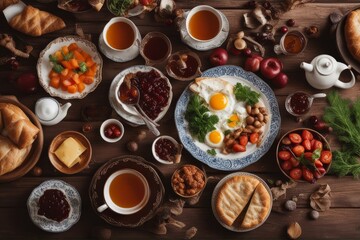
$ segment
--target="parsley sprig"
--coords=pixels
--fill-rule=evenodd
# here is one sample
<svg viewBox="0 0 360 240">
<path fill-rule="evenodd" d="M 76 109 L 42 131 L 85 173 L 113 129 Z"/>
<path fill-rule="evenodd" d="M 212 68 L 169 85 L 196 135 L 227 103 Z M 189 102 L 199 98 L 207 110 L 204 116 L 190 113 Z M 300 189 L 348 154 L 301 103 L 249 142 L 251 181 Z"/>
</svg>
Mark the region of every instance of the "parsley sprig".
<svg viewBox="0 0 360 240">
<path fill-rule="evenodd" d="M 214 125 L 220 120 L 216 115 L 211 115 L 208 108 L 204 105 L 201 99 L 198 95 L 192 95 L 190 98 L 185 114 L 185 118 L 189 124 L 189 130 L 191 134 L 198 138 L 199 142 L 204 142 L 206 134 L 211 131 L 215 129 Z"/>
<path fill-rule="evenodd" d="M 238 101 L 242 101 L 252 106 L 256 104 L 259 100 L 260 96 L 260 94 L 252 90 L 251 89 L 249 86 L 244 86 L 240 83 L 237 83 L 234 88 L 234 94 L 236 98 Z"/>
</svg>

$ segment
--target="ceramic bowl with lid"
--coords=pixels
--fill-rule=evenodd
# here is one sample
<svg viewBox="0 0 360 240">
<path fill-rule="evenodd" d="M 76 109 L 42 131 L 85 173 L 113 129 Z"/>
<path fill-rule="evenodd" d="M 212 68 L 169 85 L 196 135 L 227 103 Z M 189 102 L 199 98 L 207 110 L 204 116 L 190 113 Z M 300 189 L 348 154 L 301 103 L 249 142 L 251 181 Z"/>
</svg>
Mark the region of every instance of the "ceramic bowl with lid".
<svg viewBox="0 0 360 240">
<path fill-rule="evenodd" d="M 168 75 L 173 78 L 177 80 L 183 81 L 187 81 L 192 80 L 197 77 L 201 75 L 201 61 L 198 55 L 195 53 L 191 51 L 187 50 L 184 50 L 176 52 L 170 56 L 167 62 L 166 69 Z"/>
</svg>

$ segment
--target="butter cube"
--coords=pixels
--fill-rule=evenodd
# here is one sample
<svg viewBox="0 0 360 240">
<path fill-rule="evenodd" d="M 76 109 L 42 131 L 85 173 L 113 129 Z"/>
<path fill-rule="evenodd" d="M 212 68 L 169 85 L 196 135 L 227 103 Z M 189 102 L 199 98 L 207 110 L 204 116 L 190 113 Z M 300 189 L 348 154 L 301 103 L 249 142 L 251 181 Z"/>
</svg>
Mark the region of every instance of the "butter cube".
<svg viewBox="0 0 360 240">
<path fill-rule="evenodd" d="M 79 142 L 73 138 L 69 137 L 56 149 L 55 154 L 59 159 L 61 161 L 68 167 L 70 168 L 80 161 L 79 155 L 80 156 L 86 149 L 86 147 L 84 146 Z"/>
</svg>

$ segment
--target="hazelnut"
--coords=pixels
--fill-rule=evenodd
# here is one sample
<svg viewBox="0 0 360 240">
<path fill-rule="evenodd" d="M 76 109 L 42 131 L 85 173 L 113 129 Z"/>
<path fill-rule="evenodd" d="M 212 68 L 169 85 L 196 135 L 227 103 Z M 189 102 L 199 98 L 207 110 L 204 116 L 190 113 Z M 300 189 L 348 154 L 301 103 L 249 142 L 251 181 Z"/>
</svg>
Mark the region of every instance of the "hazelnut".
<svg viewBox="0 0 360 240">
<path fill-rule="evenodd" d="M 284 206 L 286 210 L 290 211 L 294 211 L 296 208 L 296 202 L 292 200 L 288 200 L 286 201 Z"/>
<path fill-rule="evenodd" d="M 239 38 L 235 40 L 234 43 L 235 48 L 239 50 L 245 49 L 247 46 L 246 41 L 241 38 Z"/>
<path fill-rule="evenodd" d="M 310 27 L 305 28 L 305 32 L 307 36 L 307 37 L 312 38 L 317 38 L 319 35 L 319 31 L 318 27 L 314 26 L 310 26 Z"/>
<path fill-rule="evenodd" d="M 241 31 L 237 33 L 236 36 L 237 39 L 242 39 L 245 35 L 243 31 Z"/>
<path fill-rule="evenodd" d="M 37 166 L 33 168 L 32 171 L 33 176 L 41 176 L 42 174 L 42 169 L 39 167 Z"/>
<path fill-rule="evenodd" d="M 134 141 L 129 141 L 126 146 L 127 146 L 127 149 L 131 152 L 136 152 L 138 149 L 138 144 Z"/>
<path fill-rule="evenodd" d="M 319 212 L 315 210 L 312 210 L 309 214 L 310 218 L 314 220 L 318 219 L 319 217 Z"/>
</svg>

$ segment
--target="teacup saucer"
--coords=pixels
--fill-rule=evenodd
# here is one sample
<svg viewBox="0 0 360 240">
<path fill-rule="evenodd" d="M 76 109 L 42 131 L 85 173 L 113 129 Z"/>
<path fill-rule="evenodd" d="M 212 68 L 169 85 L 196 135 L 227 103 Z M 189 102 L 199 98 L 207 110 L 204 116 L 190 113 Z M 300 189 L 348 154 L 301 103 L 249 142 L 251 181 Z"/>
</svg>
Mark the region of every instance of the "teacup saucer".
<svg viewBox="0 0 360 240">
<path fill-rule="evenodd" d="M 189 12 L 188 10 L 187 12 L 185 12 L 183 20 L 179 23 L 179 25 L 181 40 L 190 47 L 196 50 L 201 51 L 205 51 L 210 50 L 216 48 L 220 46 L 224 43 L 228 36 L 229 32 L 229 22 L 225 15 L 221 12 L 219 11 L 223 21 L 223 26 L 221 32 L 214 40 L 207 42 L 199 42 L 195 40 L 190 37 L 186 30 L 186 18 Z"/>
<path fill-rule="evenodd" d="M 142 39 L 141 35 L 138 29 L 137 30 L 137 37 L 135 41 L 138 43 L 138 46 L 133 45 L 128 51 L 121 54 L 120 53 L 115 51 L 107 46 L 104 41 L 103 33 L 100 34 L 99 39 L 99 48 L 102 53 L 108 58 L 116 62 L 126 62 L 132 60 L 138 56 L 140 52 L 139 49 L 140 43 Z"/>
</svg>

